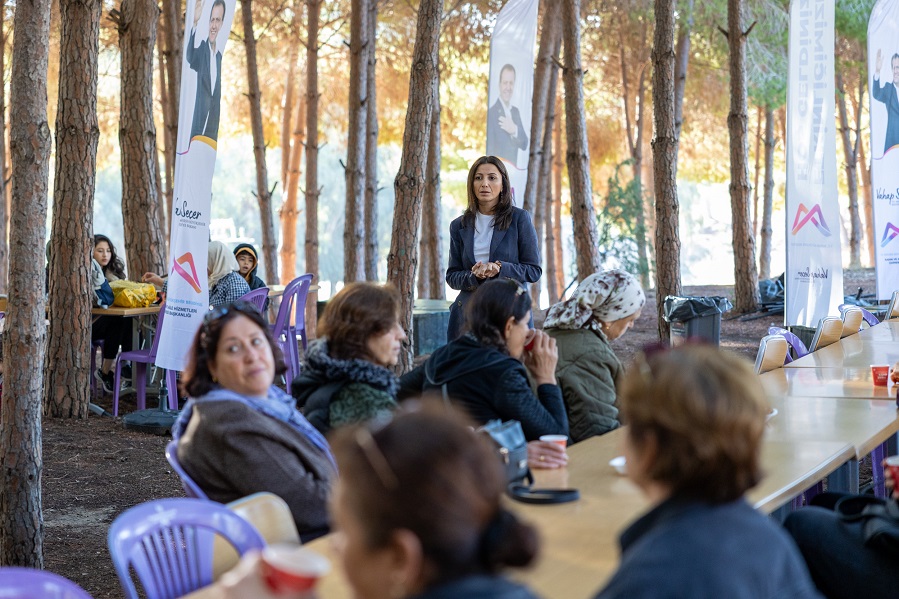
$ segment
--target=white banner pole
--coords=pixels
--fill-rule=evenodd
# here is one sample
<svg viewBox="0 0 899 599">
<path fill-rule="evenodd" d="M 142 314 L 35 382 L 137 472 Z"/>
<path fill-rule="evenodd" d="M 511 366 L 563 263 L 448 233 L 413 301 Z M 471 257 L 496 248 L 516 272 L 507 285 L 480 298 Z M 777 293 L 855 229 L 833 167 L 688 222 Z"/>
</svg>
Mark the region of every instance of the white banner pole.
<svg viewBox="0 0 899 599">
<path fill-rule="evenodd" d="M 158 348 L 157 363 L 160 367 L 179 371 L 184 369 L 187 350 L 208 309 L 207 258 L 211 212 L 211 185 L 215 164 L 219 124 L 222 83 L 222 60 L 235 12 L 236 0 L 188 0 L 185 23 L 185 42 L 182 60 L 182 74 L 171 224 L 168 276 L 165 315 Z"/>
<path fill-rule="evenodd" d="M 834 0 L 792 0 L 790 8 L 788 87 L 787 100 L 787 141 L 785 324 L 815 327 L 821 317 L 836 314 L 838 306 L 843 300 L 843 284 L 836 171 L 835 94 L 834 65 Z"/>
<path fill-rule="evenodd" d="M 520 207 L 527 178 L 528 151 L 530 144 L 541 141 L 527 139 L 531 129 L 534 64 L 539 0 L 509 0 L 500 11 L 491 37 L 490 50 L 490 73 L 488 89 L 488 111 L 486 133 L 486 154 L 498 156 L 503 160 L 509 175 L 515 205 Z"/>
</svg>

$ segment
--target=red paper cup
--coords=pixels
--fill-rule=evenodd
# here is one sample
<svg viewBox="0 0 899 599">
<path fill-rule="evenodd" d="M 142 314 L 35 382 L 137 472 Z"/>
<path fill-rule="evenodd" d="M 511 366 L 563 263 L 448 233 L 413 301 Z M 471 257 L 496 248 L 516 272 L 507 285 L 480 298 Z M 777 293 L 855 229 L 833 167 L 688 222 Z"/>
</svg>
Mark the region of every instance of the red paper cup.
<svg viewBox="0 0 899 599">
<path fill-rule="evenodd" d="M 530 352 L 533 348 L 536 337 L 537 331 L 534 329 L 529 329 L 525 342 L 524 350 Z"/>
<path fill-rule="evenodd" d="M 568 437 L 564 435 L 543 435 L 539 437 L 540 442 L 541 441 L 554 443 L 560 445 L 564 450 L 567 446 Z"/>
<path fill-rule="evenodd" d="M 311 550 L 300 546 L 285 544 L 272 544 L 263 549 L 261 563 L 262 575 L 269 589 L 278 594 L 282 593 L 307 591 L 313 588 L 319 579 L 327 573 L 330 568 L 330 563 L 325 557 Z"/>
<path fill-rule="evenodd" d="M 884 461 L 884 465 L 885 471 L 888 471 L 894 482 L 894 486 L 899 487 L 899 455 L 887 457 Z"/>
<path fill-rule="evenodd" d="M 890 369 L 888 365 L 872 365 L 871 367 L 873 383 L 876 386 L 881 386 L 885 387 L 888 385 L 889 369 Z"/>
</svg>

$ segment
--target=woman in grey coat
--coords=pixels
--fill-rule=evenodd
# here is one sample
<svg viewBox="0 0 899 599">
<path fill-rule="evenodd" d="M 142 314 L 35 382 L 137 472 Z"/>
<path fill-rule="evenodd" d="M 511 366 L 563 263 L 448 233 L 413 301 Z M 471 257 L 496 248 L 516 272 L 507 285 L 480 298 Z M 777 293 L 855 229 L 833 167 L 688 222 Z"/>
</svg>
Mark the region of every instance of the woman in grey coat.
<svg viewBox="0 0 899 599">
<path fill-rule="evenodd" d="M 619 426 L 615 381 L 623 373 L 623 368 L 609 343 L 622 336 L 640 315 L 645 301 L 645 295 L 638 281 L 626 271 L 615 269 L 591 275 L 582 281 L 571 297 L 550 307 L 544 325 L 545 332 L 556 340 L 559 356 L 556 373 L 568 414 L 571 442 L 576 443 L 592 436 L 600 435 Z"/>
</svg>

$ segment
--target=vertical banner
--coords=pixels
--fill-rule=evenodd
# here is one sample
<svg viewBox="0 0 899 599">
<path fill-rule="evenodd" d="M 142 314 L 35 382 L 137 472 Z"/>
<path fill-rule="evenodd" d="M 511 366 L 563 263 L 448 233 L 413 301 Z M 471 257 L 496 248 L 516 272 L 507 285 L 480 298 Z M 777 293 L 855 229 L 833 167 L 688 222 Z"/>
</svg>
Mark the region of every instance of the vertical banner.
<svg viewBox="0 0 899 599">
<path fill-rule="evenodd" d="M 488 91 L 488 108 L 486 134 L 486 154 L 500 157 L 508 170 L 515 204 L 519 206 L 526 182 L 530 140 L 535 52 L 539 0 L 509 0 L 500 11 L 491 37 L 490 50 L 490 73 Z"/>
<path fill-rule="evenodd" d="M 868 27 L 868 80 L 871 127 L 871 168 L 877 299 L 889 300 L 894 290 L 899 289 L 899 0 L 879 0 L 873 8 Z"/>
<path fill-rule="evenodd" d="M 834 0 L 793 0 L 790 5 L 788 86 L 787 94 L 786 271 L 785 325 L 816 326 L 820 318 L 837 313 L 837 307 L 843 300 L 843 285 L 836 161 L 834 51 Z"/>
<path fill-rule="evenodd" d="M 184 370 L 187 350 L 208 309 L 207 257 L 211 211 L 211 188 L 216 156 L 222 85 L 222 60 L 234 16 L 236 0 L 187 0 L 179 115 L 171 224 L 168 276 L 165 315 L 158 348 L 157 364 L 165 369 Z"/>
</svg>

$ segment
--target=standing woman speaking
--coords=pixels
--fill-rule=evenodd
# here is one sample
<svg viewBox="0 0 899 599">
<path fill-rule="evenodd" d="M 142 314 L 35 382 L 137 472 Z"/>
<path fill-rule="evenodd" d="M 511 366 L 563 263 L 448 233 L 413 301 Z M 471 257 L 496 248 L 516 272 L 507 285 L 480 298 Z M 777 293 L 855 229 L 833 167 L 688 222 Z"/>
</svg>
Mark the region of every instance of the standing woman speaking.
<svg viewBox="0 0 899 599">
<path fill-rule="evenodd" d="M 446 279 L 447 285 L 461 292 L 451 306 L 447 337 L 448 342 L 456 339 L 463 331 L 465 306 L 473 293 L 485 280 L 507 277 L 522 283 L 532 283 L 538 281 L 542 273 L 536 232 L 528 213 L 512 205 L 512 191 L 508 175 L 502 160 L 494 156 L 483 156 L 474 162 L 468 174 L 468 205 L 463 215 L 453 220 L 450 226 L 450 251 Z"/>
</svg>

